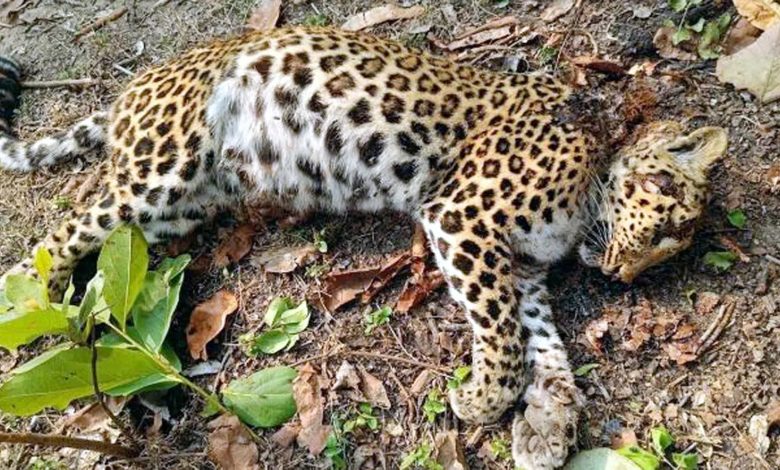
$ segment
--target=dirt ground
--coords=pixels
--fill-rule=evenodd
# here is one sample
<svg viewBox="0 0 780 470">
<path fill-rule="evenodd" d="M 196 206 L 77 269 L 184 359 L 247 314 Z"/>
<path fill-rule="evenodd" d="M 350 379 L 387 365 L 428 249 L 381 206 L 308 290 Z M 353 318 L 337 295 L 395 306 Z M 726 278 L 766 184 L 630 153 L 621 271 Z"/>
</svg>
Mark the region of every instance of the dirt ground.
<svg viewBox="0 0 780 470">
<path fill-rule="evenodd" d="M 646 444 L 651 427 L 663 423 L 678 439 L 678 448 L 697 452 L 707 469 L 780 469 L 778 430 L 770 431 L 770 451 L 760 456 L 748 437 L 749 420 L 780 398 L 780 281 L 775 280 L 780 269 L 772 260 L 780 256 L 780 201 L 770 191 L 767 173 L 780 154 L 780 103 L 761 106 L 748 94 L 720 84 L 714 76 L 714 61 L 683 62 L 663 60 L 640 87 L 650 90 L 658 102 L 641 107 L 640 119 L 677 119 L 691 126 L 720 125 L 731 135 L 729 153 L 712 174 L 713 197 L 692 248 L 670 262 L 647 272 L 631 286 L 613 282 L 571 260 L 562 263 L 550 277 L 556 317 L 574 367 L 595 363 L 600 366 L 577 381 L 589 400 L 581 422 L 579 448 L 609 445 L 611 435 L 630 429 Z M 443 291 L 437 291 L 410 314 L 394 315 L 389 324 L 368 337 L 363 334 L 363 315 L 381 305 L 393 305 L 408 275 L 401 275 L 369 305 L 357 305 L 331 315 L 318 311 L 293 350 L 270 357 L 249 358 L 241 349 L 238 336 L 257 329 L 270 299 L 283 295 L 301 299 L 320 288 L 320 281 L 299 270 L 289 275 L 266 275 L 256 265 L 257 256 L 269 249 L 298 243 L 324 228 L 330 251 L 319 260 L 335 270 L 375 265 L 408 248 L 413 228 L 409 219 L 393 214 L 316 217 L 293 230 L 274 226 L 256 236 L 251 255 L 226 271 L 189 276 L 172 333 L 176 349 L 189 367 L 183 330 L 192 307 L 222 286 L 239 294 L 242 307 L 208 350 L 210 359 L 221 361 L 221 373 L 197 379 L 204 387 L 216 387 L 250 371 L 275 364 L 294 364 L 314 356 L 313 365 L 332 381 L 343 359 L 362 366 L 385 382 L 393 407 L 379 411 L 381 431 L 351 434 L 348 453 L 375 451 L 378 458 L 363 468 L 396 468 L 402 455 L 443 429 L 457 429 L 471 468 L 512 468 L 509 461 L 495 462 L 478 451 L 494 439 L 509 439 L 510 415 L 493 425 L 479 427 L 457 422 L 451 411 L 431 425 L 420 411 L 427 389 L 415 396 L 408 390 L 429 363 L 448 370 L 466 362 L 470 335 L 462 313 Z M 0 25 L 0 52 L 21 62 L 27 81 L 91 77 L 101 83 L 81 90 L 58 88 L 26 91 L 17 127 L 21 139 L 32 139 L 63 129 L 78 118 L 107 106 L 134 73 L 203 41 L 240 32 L 254 1 L 132 1 L 128 15 L 75 43 L 74 31 L 124 2 L 67 0 L 31 1 L 19 25 Z M 675 17 L 662 0 L 591 1 L 548 24 L 538 19 L 548 1 L 451 0 L 447 2 L 405 0 L 403 5 L 424 4 L 427 13 L 417 19 L 378 26 L 373 32 L 429 49 L 428 34 L 445 40 L 496 17 L 513 14 L 541 37 L 476 62 L 496 69 L 515 62 L 531 69 L 541 68 L 543 43 L 552 35 L 575 31 L 563 52 L 570 57 L 591 53 L 593 40 L 601 57 L 629 66 L 656 60 L 651 36 L 666 19 Z M 93 166 L 87 164 L 27 175 L 2 174 L 0 190 L 0 268 L 7 269 L 58 223 Z M 198 416 L 200 403 L 180 390 L 148 399 L 168 408 L 171 416 L 140 458 L 132 460 L 100 459 L 103 468 L 213 468 L 206 458 L 206 420 Z M 669 358 L 667 338 L 652 338 L 632 352 L 620 339 L 633 335 L 632 317 L 651 307 L 653 314 L 692 324 L 699 336 L 717 319 L 719 308 L 707 310 L 699 305 L 708 292 L 731 298 L 737 305 L 731 320 L 716 341 L 693 361 L 681 366 Z M 371 0 L 284 1 L 280 24 L 298 24 L 321 15 L 337 26 L 352 14 L 384 3 Z M 607 127 L 620 129 L 623 109 L 640 85 L 635 78 L 589 73 L 587 92 L 608 104 Z M 0 465 L 4 468 L 59 468 L 87 466 L 87 456 L 0 445 Z M 303 448 L 281 450 L 269 440 L 272 430 L 262 432 L 261 468 L 324 468 L 325 459 L 310 457 Z M 705 252 L 723 249 L 723 235 L 740 244 L 750 259 L 720 274 L 702 262 Z M 623 314 L 624 325 L 613 325 L 601 356 L 586 342 L 586 330 L 595 318 Z M 50 412 L 26 420 L 0 416 L 0 428 L 51 433 L 61 413 Z M 142 432 L 151 425 L 153 413 L 136 398 L 124 415 Z M 33 355 L 37 344 L 13 356 L 0 352 L 0 371 L 5 372 Z M 744 231 L 730 228 L 725 214 L 740 207 L 749 220 Z M 347 397 L 329 393 L 328 414 L 355 407 Z M 379 353 L 388 359 L 326 354 L 341 345 L 345 350 Z M 201 250 L 214 242 L 217 229 L 200 234 Z M 637 5 L 649 8 L 653 15 L 643 20 L 632 13 Z M 730 4 L 716 0 L 704 3 L 717 11 L 728 10 Z M 430 387 L 443 388 L 445 378 L 435 374 Z"/>
</svg>

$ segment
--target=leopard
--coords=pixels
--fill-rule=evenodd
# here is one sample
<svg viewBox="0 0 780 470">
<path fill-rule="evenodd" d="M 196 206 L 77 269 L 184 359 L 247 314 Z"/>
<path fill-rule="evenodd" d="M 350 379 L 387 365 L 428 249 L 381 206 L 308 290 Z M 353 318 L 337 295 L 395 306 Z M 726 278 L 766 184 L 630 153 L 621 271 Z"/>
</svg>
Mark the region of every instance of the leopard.
<svg viewBox="0 0 780 470">
<path fill-rule="evenodd" d="M 12 132 L 12 118 L 20 100 L 20 67 L 12 59 L 0 58 L 0 166 L 6 171 L 25 172 L 67 164 L 96 149 L 108 162 L 95 202 L 74 207 L 62 225 L 38 244 L 52 253 L 54 268 L 48 285 L 54 295 L 62 291 L 79 260 L 98 249 L 113 229 L 127 223 L 140 227 L 150 244 L 185 236 L 209 222 L 219 211 L 263 200 L 293 213 L 404 212 L 422 226 L 451 298 L 461 307 L 472 330 L 471 374 L 448 394 L 454 415 L 468 423 L 491 423 L 512 412 L 512 455 L 518 468 L 550 469 L 562 466 L 576 441 L 579 416 L 585 405 L 554 320 L 546 279 L 550 267 L 573 253 L 608 276 L 626 282 L 688 247 L 708 198 L 708 172 L 727 150 L 729 137 L 721 127 L 702 127 L 689 132 L 679 121 L 661 121 L 637 128 L 634 140 L 614 152 L 612 163 L 599 163 L 599 140 L 567 115 L 574 92 L 568 82 L 545 72 L 508 73 L 475 68 L 370 34 L 323 27 L 286 27 L 219 40 L 194 48 L 133 78 L 108 109 L 76 123 L 70 130 L 32 142 L 19 141 Z M 24 259 L 7 273 L 33 273 L 31 259 Z"/>
</svg>

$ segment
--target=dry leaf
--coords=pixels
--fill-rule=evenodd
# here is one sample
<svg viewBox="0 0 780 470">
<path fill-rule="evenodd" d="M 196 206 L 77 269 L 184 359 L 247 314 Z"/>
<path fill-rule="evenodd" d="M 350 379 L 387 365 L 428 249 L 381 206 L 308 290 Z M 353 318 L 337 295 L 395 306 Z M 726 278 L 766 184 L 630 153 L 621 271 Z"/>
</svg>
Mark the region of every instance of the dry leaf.
<svg viewBox="0 0 780 470">
<path fill-rule="evenodd" d="M 675 361 L 679 365 L 684 365 L 697 359 L 697 355 L 696 353 L 700 346 L 700 343 L 697 337 L 691 337 L 686 339 L 662 344 L 663 349 L 671 360 Z"/>
<path fill-rule="evenodd" d="M 237 262 L 247 255 L 251 249 L 255 232 L 254 227 L 248 224 L 243 224 L 236 228 L 221 241 L 215 250 L 213 256 L 213 266 L 217 268 L 223 268 L 227 266 L 231 263 Z"/>
<path fill-rule="evenodd" d="M 359 470 L 370 470 L 382 468 L 387 468 L 384 455 L 382 451 L 373 445 L 367 444 L 358 446 L 354 451 L 352 455 L 352 461 L 349 467 L 350 469 Z"/>
<path fill-rule="evenodd" d="M 337 371 L 334 385 L 332 387 L 333 390 L 344 389 L 352 389 L 357 390 L 360 385 L 360 377 L 358 376 L 356 368 L 350 363 L 348 361 L 344 360 Z"/>
<path fill-rule="evenodd" d="M 374 406 L 384 409 L 389 409 L 391 406 L 386 389 L 382 382 L 374 376 L 362 369 L 360 370 L 361 380 L 360 390 L 367 401 Z"/>
<path fill-rule="evenodd" d="M 265 252 L 260 256 L 255 259 L 255 263 L 261 267 L 266 272 L 278 274 L 289 273 L 304 265 L 318 254 L 317 248 L 312 243 L 307 245 L 295 247 L 285 247 L 275 250 Z"/>
<path fill-rule="evenodd" d="M 96 402 L 89 405 L 77 411 L 71 415 L 63 417 L 59 422 L 57 427 L 62 429 L 75 428 L 82 432 L 91 432 L 103 430 L 111 425 L 110 419 L 108 415 L 100 404 Z M 120 413 L 124 407 L 128 399 L 125 397 L 105 397 L 105 403 L 109 410 L 116 415 Z"/>
<path fill-rule="evenodd" d="M 456 430 L 449 430 L 451 431 L 441 432 L 436 435 L 434 439 L 434 443 L 436 454 L 436 461 L 442 466 L 444 470 L 466 470 L 469 468 L 462 449 L 458 442 Z"/>
<path fill-rule="evenodd" d="M 301 424 L 301 429 L 297 436 L 297 441 L 299 445 L 308 449 L 311 455 L 318 456 L 325 447 L 331 428 L 328 424 L 323 426 L 324 408 L 318 374 L 310 364 L 306 363 L 298 369 L 298 375 L 293 383 L 293 392 Z"/>
<path fill-rule="evenodd" d="M 404 268 L 409 265 L 410 257 L 408 253 L 401 253 L 379 268 L 370 268 L 329 274 L 323 278 L 323 289 L 317 298 L 312 299 L 312 303 L 330 312 L 335 310 L 360 296 L 364 303 L 369 301 L 395 276 Z"/>
<path fill-rule="evenodd" d="M 585 337 L 592 351 L 595 355 L 600 357 L 604 355 L 603 348 L 603 338 L 606 332 L 607 333 L 609 328 L 607 320 L 603 318 L 599 318 L 590 321 L 585 329 Z"/>
<path fill-rule="evenodd" d="M 748 428 L 748 433 L 752 439 L 755 450 L 761 455 L 766 455 L 771 442 L 768 436 L 769 427 L 769 423 L 766 415 L 758 414 L 751 417 Z"/>
<path fill-rule="evenodd" d="M 227 470 L 252 470 L 259 469 L 258 462 L 259 453 L 257 447 L 244 427 L 242 427 L 237 416 L 224 414 L 208 423 L 208 427 L 211 431 L 208 437 L 208 458 L 221 468 Z"/>
<path fill-rule="evenodd" d="M 611 436 L 611 448 L 616 450 L 622 448 L 626 446 L 633 445 L 637 444 L 637 438 L 633 430 L 628 429 L 624 429 L 617 433 L 616 433 Z"/>
<path fill-rule="evenodd" d="M 762 30 L 766 30 L 780 21 L 780 4 L 774 0 L 733 0 L 734 5 L 741 16 L 742 16 L 754 26 Z"/>
<path fill-rule="evenodd" d="M 427 369 L 423 369 L 416 378 L 409 389 L 410 395 L 415 396 L 419 396 L 427 387 L 429 383 L 433 380 L 434 376 L 433 372 Z"/>
<path fill-rule="evenodd" d="M 8 0 L 10 1 L 5 1 L 0 4 L 0 21 L 12 25 L 17 23 L 20 13 L 31 4 L 30 0 Z"/>
<path fill-rule="evenodd" d="M 291 446 L 293 442 L 295 442 L 301 430 L 301 424 L 297 422 L 288 422 L 270 437 L 272 441 L 281 448 L 287 448 Z"/>
<path fill-rule="evenodd" d="M 449 43 L 445 43 L 439 39 L 432 38 L 432 42 L 439 48 L 451 52 L 480 45 L 493 43 L 517 36 L 525 32 L 530 30 L 530 28 L 521 28 L 519 19 L 511 15 L 492 20 L 478 27 L 465 32 L 457 37 Z"/>
<path fill-rule="evenodd" d="M 627 73 L 624 67 L 620 64 L 609 60 L 591 56 L 582 56 L 571 59 L 572 63 L 580 67 L 610 75 L 621 76 Z"/>
<path fill-rule="evenodd" d="M 259 6 L 253 9 L 247 21 L 246 26 L 247 29 L 255 31 L 267 31 L 275 28 L 280 14 L 281 0 L 261 0 Z"/>
<path fill-rule="evenodd" d="M 400 7 L 392 4 L 387 4 L 352 16 L 342 25 L 342 29 L 349 31 L 358 31 L 364 29 L 389 21 L 414 18 L 421 15 L 426 11 L 423 7 L 418 5 L 407 8 Z"/>
<path fill-rule="evenodd" d="M 744 263 L 750 263 L 750 258 L 737 243 L 737 242 L 725 235 L 722 235 L 718 237 L 721 244 L 728 250 L 739 257 L 740 261 Z M 778 73 L 780 73 L 780 68 L 778 68 Z"/>
<path fill-rule="evenodd" d="M 685 43 L 678 44 L 676 47 L 671 40 L 677 29 L 673 27 L 661 27 L 656 33 L 653 39 L 653 43 L 661 57 L 668 59 L 691 61 L 697 60 L 697 56 L 695 53 L 684 50 L 679 47 L 685 44 Z"/>
<path fill-rule="evenodd" d="M 225 325 L 226 317 L 236 311 L 238 307 L 238 301 L 234 294 L 226 290 L 222 290 L 214 294 L 211 298 L 197 306 L 191 314 L 186 333 L 188 348 L 193 359 L 207 359 L 206 345 L 221 332 Z"/>
<path fill-rule="evenodd" d="M 780 193 L 780 163 L 776 163 L 770 167 L 765 176 L 766 181 L 769 188 L 769 191 L 773 194 Z"/>
<path fill-rule="evenodd" d="M 444 284 L 444 278 L 441 272 L 436 269 L 431 269 L 424 272 L 420 279 L 410 279 L 407 283 L 399 297 L 394 310 L 399 313 L 405 313 L 417 306 L 432 292 Z"/>
<path fill-rule="evenodd" d="M 740 18 L 736 24 L 730 29 L 722 43 L 724 51 L 727 55 L 733 54 L 753 43 L 761 34 L 762 30 L 753 26 L 750 22 L 743 18 Z"/>
<path fill-rule="evenodd" d="M 733 84 L 737 89 L 747 89 L 757 97 L 764 104 L 780 98 L 780 21 L 766 31 L 751 45 L 732 55 L 719 58 L 717 64 L 716 73 L 720 81 Z"/>
<path fill-rule="evenodd" d="M 767 408 L 767 419 L 769 427 L 780 425 L 780 401 L 775 400 L 771 402 Z"/>
<path fill-rule="evenodd" d="M 720 301 L 720 295 L 712 292 L 703 292 L 697 295 L 696 302 L 695 306 L 696 314 L 700 316 L 706 316 L 713 312 L 715 308 Z"/>
<path fill-rule="evenodd" d="M 541 13 L 541 19 L 546 22 L 551 22 L 559 18 L 569 12 L 575 4 L 575 0 L 553 0 L 551 4 Z"/>
</svg>

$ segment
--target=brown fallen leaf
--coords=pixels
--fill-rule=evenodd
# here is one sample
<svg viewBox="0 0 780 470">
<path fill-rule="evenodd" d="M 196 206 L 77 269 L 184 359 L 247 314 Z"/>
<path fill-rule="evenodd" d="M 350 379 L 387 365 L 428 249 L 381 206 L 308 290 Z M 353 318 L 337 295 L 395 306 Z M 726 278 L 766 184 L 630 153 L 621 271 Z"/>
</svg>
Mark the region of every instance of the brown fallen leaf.
<svg viewBox="0 0 780 470">
<path fill-rule="evenodd" d="M 547 8 L 541 13 L 540 18 L 546 22 L 552 22 L 569 12 L 575 4 L 575 0 L 553 0 Z"/>
<path fill-rule="evenodd" d="M 335 381 L 332 387 L 333 390 L 344 389 L 353 389 L 355 390 L 359 389 L 361 379 L 360 378 L 355 367 L 344 359 L 336 373 Z"/>
<path fill-rule="evenodd" d="M 254 227 L 248 224 L 243 224 L 237 227 L 222 240 L 214 251 L 212 261 L 213 266 L 217 268 L 223 268 L 232 263 L 236 263 L 249 253 L 252 247 L 253 238 L 255 234 Z"/>
<path fill-rule="evenodd" d="M 323 278 L 323 289 L 316 298 L 311 299 L 311 302 L 320 308 L 331 312 L 361 296 L 362 302 L 368 302 L 397 274 L 409 264 L 410 257 L 408 253 L 402 253 L 390 259 L 383 267 L 368 268 L 329 274 Z"/>
<path fill-rule="evenodd" d="M 775 100 L 780 99 L 780 21 L 768 29 L 752 44 L 732 55 L 720 57 L 717 62 L 716 75 L 720 81 L 732 84 L 738 89 L 747 89 L 763 103 L 768 103 Z"/>
<path fill-rule="evenodd" d="M 259 469 L 258 460 L 259 455 L 257 447 L 248 433 L 236 416 L 224 414 L 208 423 L 208 427 L 211 431 L 208 437 L 208 456 L 210 460 L 221 468 L 227 470 L 254 470 Z"/>
<path fill-rule="evenodd" d="M 63 417 L 58 423 L 56 427 L 62 429 L 75 428 L 82 432 L 90 432 L 99 431 L 112 424 L 108 415 L 100 404 L 96 402 L 89 405 L 77 411 L 71 415 Z M 110 397 L 105 397 L 105 404 L 115 415 L 121 412 L 128 400 L 126 397 Z"/>
<path fill-rule="evenodd" d="M 282 449 L 290 447 L 296 440 L 301 430 L 301 424 L 297 422 L 288 422 L 271 436 L 271 440 Z"/>
<path fill-rule="evenodd" d="M 275 28 L 280 15 L 281 0 L 261 0 L 258 6 L 253 9 L 247 21 L 246 26 L 247 29 L 255 31 L 267 31 Z"/>
<path fill-rule="evenodd" d="M 312 244 L 308 244 L 303 246 L 291 247 L 285 247 L 265 252 L 254 260 L 255 264 L 263 268 L 265 272 L 278 274 L 289 273 L 302 266 L 317 256 L 318 252 L 317 248 Z"/>
<path fill-rule="evenodd" d="M 451 42 L 447 43 L 435 38 L 430 38 L 435 46 L 441 49 L 452 52 L 485 44 L 491 44 L 498 41 L 502 41 L 520 34 L 526 30 L 530 30 L 530 28 L 521 28 L 519 18 L 512 16 L 504 16 L 490 21 L 480 26 L 467 31 L 457 37 Z"/>
<path fill-rule="evenodd" d="M 612 435 L 610 439 L 611 441 L 611 448 L 616 450 L 622 448 L 626 446 L 633 445 L 637 444 L 637 438 L 633 430 L 629 429 L 622 429 L 621 431 Z"/>
<path fill-rule="evenodd" d="M 619 63 L 609 60 L 591 56 L 581 56 L 571 59 L 571 61 L 574 65 L 598 72 L 615 76 L 621 76 L 627 73 L 624 67 Z"/>
<path fill-rule="evenodd" d="M 740 18 L 735 25 L 730 28 L 722 43 L 725 54 L 730 55 L 735 53 L 753 43 L 760 35 L 762 30 L 752 25 L 749 21 L 744 18 Z"/>
<path fill-rule="evenodd" d="M 780 193 L 780 163 L 776 163 L 770 167 L 765 176 L 769 191 L 773 194 Z"/>
<path fill-rule="evenodd" d="M 320 454 L 325 447 L 328 438 L 331 432 L 331 426 L 323 424 L 324 412 L 324 406 L 318 374 L 310 364 L 308 363 L 298 368 L 298 375 L 293 383 L 293 392 L 301 424 L 301 429 L 297 436 L 297 441 L 299 445 L 308 449 L 310 454 L 316 456 Z"/>
<path fill-rule="evenodd" d="M 631 318 L 631 323 L 630 327 L 626 328 L 625 336 L 621 345 L 622 349 L 633 352 L 638 350 L 653 336 L 653 329 L 655 322 L 652 306 L 647 299 L 641 298 Z"/>
<path fill-rule="evenodd" d="M 414 397 L 418 396 L 426 389 L 428 385 L 435 377 L 433 372 L 427 369 L 423 369 L 415 379 L 411 386 L 409 390 L 410 395 Z"/>
<path fill-rule="evenodd" d="M 398 20 L 415 18 L 422 15 L 425 11 L 423 7 L 418 5 L 407 8 L 400 7 L 392 4 L 387 4 L 382 6 L 376 7 L 364 12 L 359 13 L 348 18 L 341 28 L 347 31 L 359 31 L 385 22 Z"/>
<path fill-rule="evenodd" d="M 734 254 L 738 256 L 741 262 L 746 263 L 750 263 L 750 258 L 744 251 L 737 243 L 736 241 L 725 235 L 720 235 L 718 238 L 719 242 L 729 251 Z M 777 71 L 780 72 L 780 67 Z"/>
<path fill-rule="evenodd" d="M 441 272 L 436 269 L 425 270 L 419 279 L 410 279 L 407 283 L 399 297 L 394 309 L 398 313 L 406 313 L 418 305 L 434 291 L 444 284 L 444 278 Z"/>
<path fill-rule="evenodd" d="M 603 346 L 603 337 L 609 330 L 609 326 L 607 320 L 603 318 L 599 318 L 590 321 L 585 328 L 585 337 L 588 345 L 591 347 L 591 351 L 597 356 L 601 357 L 604 355 Z"/>
<path fill-rule="evenodd" d="M 698 355 L 697 352 L 699 349 L 701 344 L 698 337 L 693 336 L 691 329 L 690 335 L 686 338 L 674 340 L 661 345 L 663 349 L 671 360 L 675 361 L 679 365 L 684 365 L 697 359 Z"/>
<path fill-rule="evenodd" d="M 766 413 L 769 427 L 780 425 L 780 401 L 774 400 L 768 405 Z"/>
<path fill-rule="evenodd" d="M 698 316 L 706 316 L 712 313 L 722 298 L 719 294 L 711 292 L 702 292 L 697 295 L 695 306 L 695 311 Z"/>
<path fill-rule="evenodd" d="M 391 405 L 385 386 L 381 381 L 371 374 L 361 368 L 360 370 L 361 382 L 360 389 L 366 400 L 372 405 L 384 409 L 389 409 Z"/>
<path fill-rule="evenodd" d="M 207 360 L 206 345 L 221 332 L 225 325 L 226 317 L 236 311 L 238 307 L 238 301 L 235 295 L 226 290 L 220 290 L 210 298 L 196 307 L 192 312 L 186 332 L 186 337 L 189 351 L 193 359 Z"/>
<path fill-rule="evenodd" d="M 3 2 L 0 5 L 0 21 L 7 24 L 13 25 L 17 23 L 20 13 L 32 3 L 31 0 L 9 0 Z"/>
<path fill-rule="evenodd" d="M 436 435 L 434 439 L 434 445 L 436 454 L 436 460 L 443 468 L 443 470 L 467 470 L 469 467 L 464 454 L 457 437 L 457 431 L 451 430 L 449 431 L 441 432 Z"/>
<path fill-rule="evenodd" d="M 693 52 L 682 49 L 686 46 L 691 47 L 693 46 L 685 42 L 675 45 L 672 40 L 677 28 L 673 27 L 666 26 L 660 28 L 654 36 L 653 43 L 656 48 L 658 53 L 662 58 L 669 59 L 689 61 L 697 60 L 697 55 Z"/>
<path fill-rule="evenodd" d="M 741 16 L 752 25 L 762 30 L 766 30 L 773 25 L 780 22 L 780 4 L 773 0 L 733 0 L 734 5 Z"/>
</svg>

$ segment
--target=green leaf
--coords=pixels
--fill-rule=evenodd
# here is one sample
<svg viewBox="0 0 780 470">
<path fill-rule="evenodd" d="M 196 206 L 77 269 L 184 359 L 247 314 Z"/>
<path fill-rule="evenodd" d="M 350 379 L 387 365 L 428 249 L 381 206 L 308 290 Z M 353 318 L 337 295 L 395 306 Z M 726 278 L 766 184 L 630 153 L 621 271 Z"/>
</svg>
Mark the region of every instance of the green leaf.
<svg viewBox="0 0 780 470">
<path fill-rule="evenodd" d="M 144 344 L 154 351 L 158 351 L 162 345 L 168 333 L 172 319 L 179 301 L 181 288 L 184 280 L 183 268 L 186 264 L 177 263 L 169 264 L 163 263 L 157 272 L 147 273 L 144 288 L 132 310 L 133 322 Z M 185 260 L 189 262 L 188 255 Z"/>
<path fill-rule="evenodd" d="M 63 334 L 68 332 L 68 320 L 64 312 L 51 308 L 45 310 L 27 311 L 10 311 L 0 316 L 0 346 L 13 351 L 20 345 L 27 344 L 44 335 L 53 334 Z"/>
<path fill-rule="evenodd" d="M 672 460 L 675 464 L 678 470 L 698 470 L 698 454 L 682 453 L 672 453 Z"/>
<path fill-rule="evenodd" d="M 286 297 L 280 297 L 273 300 L 270 304 L 263 320 L 266 325 L 270 327 L 275 327 L 282 313 L 293 308 L 294 308 L 292 300 Z"/>
<path fill-rule="evenodd" d="M 647 467 L 641 467 L 622 455 L 620 451 L 616 451 L 606 448 L 597 448 L 577 453 L 564 468 L 564 470 L 646 470 Z"/>
<path fill-rule="evenodd" d="M 0 388 L 0 410 L 16 415 L 26 416 L 34 414 L 47 407 L 65 408 L 72 400 L 94 394 L 91 376 L 91 363 L 92 351 L 84 346 L 71 349 L 61 349 L 49 355 L 42 361 L 36 361 L 33 367 L 25 367 L 23 371 L 12 375 Z M 97 379 L 102 390 L 109 390 L 160 372 L 155 363 L 142 352 L 127 348 L 97 347 Z"/>
<path fill-rule="evenodd" d="M 256 354 L 259 351 L 265 354 L 274 354 L 284 349 L 290 342 L 290 335 L 280 329 L 276 329 L 263 332 L 254 339 L 253 343 L 252 352 Z"/>
<path fill-rule="evenodd" d="M 451 389 L 455 389 L 459 387 L 463 382 L 467 380 L 471 373 L 471 366 L 460 366 L 453 371 L 453 378 L 448 380 L 447 387 Z"/>
<path fill-rule="evenodd" d="M 34 266 L 43 286 L 48 286 L 51 271 L 53 267 L 53 260 L 51 254 L 44 246 L 40 246 L 34 254 Z"/>
<path fill-rule="evenodd" d="M 704 18 L 700 18 L 697 22 L 693 24 L 689 24 L 685 26 L 686 28 L 698 33 L 701 33 L 704 28 L 706 21 Z"/>
<path fill-rule="evenodd" d="M 200 416 L 206 418 L 216 415 L 220 410 L 219 401 L 219 397 L 212 393 L 206 401 L 203 410 L 199 414 Z"/>
<path fill-rule="evenodd" d="M 69 333 L 74 342 L 81 343 L 85 342 L 93 326 L 91 316 L 98 311 L 105 301 L 101 296 L 104 284 L 104 276 L 102 271 L 98 271 L 94 277 L 87 284 L 84 296 L 78 310 L 78 315 L 74 317 L 69 317 Z"/>
<path fill-rule="evenodd" d="M 508 460 L 512 458 L 511 451 L 511 444 L 505 439 L 496 438 L 490 441 L 490 448 L 492 453 L 497 460 Z"/>
<path fill-rule="evenodd" d="M 686 0 L 667 0 L 668 5 L 676 12 L 680 12 L 684 10 L 688 5 L 688 1 Z"/>
<path fill-rule="evenodd" d="M 364 324 L 366 324 L 366 327 L 364 331 L 365 335 L 370 335 L 373 331 L 377 327 L 388 323 L 392 313 L 392 309 L 387 306 L 383 306 L 383 307 L 374 311 L 367 315 L 364 319 Z"/>
<path fill-rule="evenodd" d="M 738 260 L 738 256 L 730 251 L 712 251 L 705 254 L 703 261 L 704 263 L 713 267 L 719 271 L 726 271 Z"/>
<path fill-rule="evenodd" d="M 0 291 L 0 314 L 2 314 L 10 310 L 13 306 L 13 305 L 8 299 L 6 295 L 5 291 Z"/>
<path fill-rule="evenodd" d="M 225 406 L 232 411 L 243 421 L 253 426 L 266 427 L 274 427 L 287 421 L 296 413 L 296 405 L 293 397 L 292 382 L 298 373 L 295 369 L 284 366 L 276 366 L 259 371 L 247 377 L 234 380 L 221 392 Z"/>
<path fill-rule="evenodd" d="M 181 382 L 175 378 L 164 373 L 156 373 L 139 379 L 128 384 L 106 390 L 105 391 L 108 395 L 117 396 L 128 396 L 144 392 L 156 390 L 167 390 L 177 385 Z M 177 372 L 181 370 L 182 366 L 180 360 L 173 349 L 169 344 L 164 343 L 160 350 L 162 356 Z"/>
<path fill-rule="evenodd" d="M 660 456 L 663 457 L 667 449 L 674 444 L 674 439 L 667 429 L 663 425 L 655 428 L 651 429 L 651 439 L 654 451 Z"/>
<path fill-rule="evenodd" d="M 279 323 L 283 325 L 287 325 L 291 326 L 295 325 L 299 325 L 305 322 L 305 326 L 302 328 L 295 331 L 289 331 L 295 333 L 296 333 L 301 331 L 306 328 L 310 316 L 307 304 L 304 300 L 297 307 L 284 311 L 279 318 Z"/>
<path fill-rule="evenodd" d="M 579 377 L 583 377 L 588 375 L 591 371 L 599 367 L 601 365 L 597 363 L 590 363 L 581 366 L 574 371 L 574 375 Z"/>
<path fill-rule="evenodd" d="M 617 453 L 627 458 L 637 465 L 642 470 L 657 470 L 660 466 L 660 461 L 658 457 L 647 451 L 635 445 L 628 445 L 617 450 Z"/>
<path fill-rule="evenodd" d="M 427 395 L 422 408 L 427 420 L 431 423 L 433 423 L 438 415 L 446 411 L 446 405 L 439 391 L 435 389 L 430 391 Z"/>
<path fill-rule="evenodd" d="M 8 301 L 13 305 L 15 310 L 22 312 L 44 310 L 49 307 L 48 291 L 45 286 L 38 281 L 25 275 L 19 274 L 9 275 L 6 279 L 6 288 L 5 293 Z"/>
<path fill-rule="evenodd" d="M 732 211 L 727 214 L 727 218 L 730 224 L 736 228 L 741 229 L 745 227 L 747 220 L 745 213 L 741 209 L 737 209 Z"/>
<path fill-rule="evenodd" d="M 147 271 L 149 259 L 147 249 L 147 244 L 140 229 L 134 226 L 123 225 L 113 231 L 106 241 L 100 253 L 97 264 L 99 270 L 103 271 L 105 278 L 105 285 L 103 294 L 113 316 L 117 321 L 120 328 L 124 331 L 127 316 L 143 286 Z"/>
<path fill-rule="evenodd" d="M 675 46 L 679 44 L 692 38 L 694 36 L 689 29 L 681 28 L 676 30 L 672 37 L 672 42 Z"/>
</svg>

